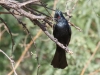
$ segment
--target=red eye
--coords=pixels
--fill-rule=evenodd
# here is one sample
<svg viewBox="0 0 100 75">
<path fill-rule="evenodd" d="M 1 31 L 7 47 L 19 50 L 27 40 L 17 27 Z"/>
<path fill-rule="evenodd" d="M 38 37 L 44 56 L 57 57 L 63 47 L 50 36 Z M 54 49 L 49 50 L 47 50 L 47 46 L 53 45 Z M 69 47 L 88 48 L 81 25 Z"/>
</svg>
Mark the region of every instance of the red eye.
<svg viewBox="0 0 100 75">
<path fill-rule="evenodd" d="M 60 19 L 60 16 L 56 17 L 59 19 Z"/>
</svg>

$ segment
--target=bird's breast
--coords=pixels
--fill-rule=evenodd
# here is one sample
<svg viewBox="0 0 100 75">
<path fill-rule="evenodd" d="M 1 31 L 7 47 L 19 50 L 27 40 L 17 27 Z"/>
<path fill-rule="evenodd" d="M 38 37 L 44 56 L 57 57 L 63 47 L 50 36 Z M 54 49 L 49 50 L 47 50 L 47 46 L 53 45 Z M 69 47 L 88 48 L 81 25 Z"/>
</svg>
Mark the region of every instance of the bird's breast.
<svg viewBox="0 0 100 75">
<path fill-rule="evenodd" d="M 60 23 L 58 24 L 57 25 L 57 30 L 59 33 L 66 34 L 68 29 L 67 25 L 64 25 L 64 23 Z"/>
</svg>

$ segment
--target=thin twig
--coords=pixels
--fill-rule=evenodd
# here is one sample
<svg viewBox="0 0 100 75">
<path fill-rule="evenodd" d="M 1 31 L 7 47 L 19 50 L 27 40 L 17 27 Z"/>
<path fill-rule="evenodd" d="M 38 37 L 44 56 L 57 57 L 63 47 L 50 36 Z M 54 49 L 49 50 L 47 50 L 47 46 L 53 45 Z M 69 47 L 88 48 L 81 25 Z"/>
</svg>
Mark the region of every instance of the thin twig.
<svg viewBox="0 0 100 75">
<path fill-rule="evenodd" d="M 46 16 L 47 17 L 51 17 L 46 14 L 37 10 L 36 9 L 29 6 L 27 7 L 30 7 L 26 9 L 30 10 L 28 9 L 31 8 L 31 10 L 29 11 L 33 12 L 32 9 L 35 11 L 41 14 Z"/>
<path fill-rule="evenodd" d="M 96 75 L 96 73 L 100 72 L 100 68 L 98 69 L 93 72 L 92 72 L 89 74 L 87 75 Z"/>
<path fill-rule="evenodd" d="M 37 55 L 37 57 L 36 55 L 38 65 L 37 68 L 37 75 L 39 75 L 39 71 L 40 65 L 38 56 L 38 52 Z"/>
<path fill-rule="evenodd" d="M 68 22 L 69 20 L 72 16 L 72 13 L 75 8 L 76 4 L 77 6 L 78 1 L 79 0 L 77 0 L 73 6 L 72 9 L 68 9 L 67 3 L 69 2 L 66 2 L 66 7 L 65 11 L 66 9 L 65 15 L 69 16 L 68 17 Z M 73 2 L 73 0 L 69 1 L 72 2 Z"/>
<path fill-rule="evenodd" d="M 20 7 L 21 7 L 25 6 L 29 4 L 31 4 L 40 0 L 30 0 L 25 2 L 24 2 L 20 4 L 19 3 Z"/>
<path fill-rule="evenodd" d="M 0 41 L 2 36 L 3 35 L 6 30 L 7 29 L 5 29 L 1 31 L 0 29 Z"/>
<path fill-rule="evenodd" d="M 15 16 L 16 15 L 12 13 L 14 12 L 12 12 L 6 8 L 15 18 L 15 20 L 16 18 L 19 23 L 20 24 L 21 24 L 26 31 L 27 33 L 31 38 L 32 40 L 32 36 L 30 32 L 26 26 L 26 24 L 24 23 Z M 34 43 L 34 45 L 35 45 L 35 44 Z"/>
<path fill-rule="evenodd" d="M 35 37 L 34 36 L 32 41 L 30 41 L 30 42 L 25 48 L 25 49 L 20 57 L 17 62 L 15 66 L 15 69 L 19 66 L 25 55 L 32 45 L 37 38 L 41 35 L 42 31 L 40 29 L 39 31 Z M 14 71 L 13 69 L 8 75 L 11 75 Z"/>
<path fill-rule="evenodd" d="M 16 18 L 19 23 L 20 24 L 24 27 L 22 28 L 26 28 L 25 29 L 29 35 L 29 33 L 30 33 L 26 26 L 26 24 L 25 24 L 16 17 L 13 13 L 14 12 L 12 12 L 5 7 L 15 18 L 15 20 Z"/>
<path fill-rule="evenodd" d="M 14 75 L 17 75 L 14 65 L 14 60 L 11 59 L 4 51 L 0 49 L 0 52 L 4 54 L 10 61 L 14 72 Z"/>
<path fill-rule="evenodd" d="M 53 9 L 46 6 L 44 6 L 40 4 L 33 4 L 36 5 L 41 6 L 53 11 L 57 11 Z"/>
<path fill-rule="evenodd" d="M 12 14 L 9 12 L 0 12 L 0 14 Z"/>
<path fill-rule="evenodd" d="M 0 19 L 4 24 L 7 28 L 11 37 L 12 43 L 12 50 L 13 52 L 14 42 L 13 37 L 11 32 L 9 28 L 7 23 L 0 17 Z"/>
<path fill-rule="evenodd" d="M 89 59 L 86 63 L 83 69 L 82 70 L 82 71 L 80 75 L 84 75 L 86 69 L 91 62 L 91 61 L 96 53 L 98 49 L 100 46 L 100 41 L 99 41 L 93 53 Z"/>
<path fill-rule="evenodd" d="M 75 27 L 75 28 L 81 32 L 83 30 L 81 29 L 73 24 L 74 23 L 69 22 L 71 26 Z"/>
<path fill-rule="evenodd" d="M 52 16 L 45 6 L 43 2 L 42 1 L 38 1 L 42 4 L 40 5 L 43 5 L 45 9 L 48 13 L 52 19 Z"/>
<path fill-rule="evenodd" d="M 0 12 L 0 14 L 12 14 L 9 12 Z M 14 12 L 11 12 L 15 15 L 20 15 Z"/>
<path fill-rule="evenodd" d="M 78 2 L 78 0 L 77 0 L 70 11 L 71 14 L 72 12 L 75 8 Z"/>
</svg>

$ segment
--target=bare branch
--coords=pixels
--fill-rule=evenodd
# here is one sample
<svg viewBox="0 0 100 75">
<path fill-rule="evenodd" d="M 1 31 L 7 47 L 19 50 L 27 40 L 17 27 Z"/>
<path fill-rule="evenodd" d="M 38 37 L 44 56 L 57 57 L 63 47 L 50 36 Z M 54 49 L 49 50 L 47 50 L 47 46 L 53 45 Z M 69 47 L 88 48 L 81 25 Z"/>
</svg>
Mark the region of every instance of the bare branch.
<svg viewBox="0 0 100 75">
<path fill-rule="evenodd" d="M 0 17 L 0 19 L 4 24 L 7 28 L 11 37 L 12 43 L 12 52 L 13 50 L 14 45 L 14 41 L 12 35 L 12 34 L 6 22 Z"/>
<path fill-rule="evenodd" d="M 31 0 L 24 2 L 20 4 L 20 7 L 22 7 L 35 2 L 40 1 L 38 0 Z"/>
<path fill-rule="evenodd" d="M 39 32 L 35 35 L 37 36 L 33 37 L 33 41 L 32 39 L 29 44 L 28 43 L 24 50 L 22 54 L 18 60 L 15 66 L 15 69 L 17 69 L 17 68 L 20 64 L 28 50 L 29 50 L 36 39 L 41 35 L 42 31 L 40 29 Z M 15 71 L 13 69 L 8 75 L 13 75 L 11 74 Z"/>
<path fill-rule="evenodd" d="M 38 16 L 30 13 L 21 8 L 21 7 L 22 6 L 27 4 L 25 3 L 29 3 L 31 2 L 21 3 L 19 5 L 19 3 L 15 1 L 16 2 L 10 2 L 13 0 L 9 1 L 9 0 L 5 2 L 5 0 L 1 0 L 0 2 L 0 6 L 1 5 L 5 8 L 11 9 L 12 7 L 12 9 L 17 11 L 21 16 L 24 16 L 28 18 L 35 19 L 44 19 L 46 17 L 44 16 Z M 34 0 L 33 1 L 34 3 Z M 36 1 L 37 0 L 35 0 L 35 1 Z M 20 6 L 20 5 L 21 5 L 21 6 Z"/>
<path fill-rule="evenodd" d="M 17 74 L 15 70 L 14 64 L 14 60 L 11 59 L 4 51 L 0 49 L 0 52 L 4 54 L 10 61 L 14 72 L 14 75 L 18 75 Z"/>
<path fill-rule="evenodd" d="M 71 26 L 75 27 L 75 28 L 81 32 L 82 30 L 78 27 L 73 24 L 74 23 L 69 22 Z"/>
</svg>

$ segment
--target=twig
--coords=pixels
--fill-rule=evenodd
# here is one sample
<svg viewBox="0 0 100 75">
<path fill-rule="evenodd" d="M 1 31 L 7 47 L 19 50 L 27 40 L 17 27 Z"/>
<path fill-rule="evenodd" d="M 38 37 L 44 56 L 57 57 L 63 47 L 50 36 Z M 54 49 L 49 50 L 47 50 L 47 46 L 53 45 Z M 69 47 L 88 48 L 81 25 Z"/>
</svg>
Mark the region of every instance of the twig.
<svg viewBox="0 0 100 75">
<path fill-rule="evenodd" d="M 42 1 L 38 1 L 40 2 L 43 7 L 44 5 L 45 10 L 47 11 L 51 18 L 52 18 L 52 16 L 45 6 L 43 2 Z"/>
<path fill-rule="evenodd" d="M 6 12 L 0 12 L 0 14 L 10 14 L 12 13 Z"/>
<path fill-rule="evenodd" d="M 34 42 L 40 35 L 42 31 L 40 29 L 39 31 L 35 37 L 33 37 L 33 41 L 29 41 L 31 42 L 25 47 L 25 49 L 20 57 L 17 62 L 15 66 L 15 69 L 19 66 L 25 55 L 30 48 Z M 14 71 L 13 69 L 8 75 L 11 75 Z"/>
<path fill-rule="evenodd" d="M 69 22 L 71 26 L 75 27 L 75 28 L 81 32 L 82 30 L 78 27 L 73 24 L 74 23 Z"/>
<path fill-rule="evenodd" d="M 100 68 L 98 69 L 93 72 L 92 72 L 89 74 L 87 75 L 96 75 L 96 73 L 100 72 Z"/>
<path fill-rule="evenodd" d="M 48 21 L 50 20 L 44 19 L 44 20 L 51 28 L 53 26 L 52 22 Z"/>
<path fill-rule="evenodd" d="M 29 6 L 30 7 L 26 9 L 30 10 L 28 9 L 31 8 L 31 10 L 29 11 L 33 12 L 32 9 L 34 10 L 35 11 L 46 16 L 47 17 L 51 17 L 46 14 L 37 10 L 33 8 L 32 8 Z"/>
<path fill-rule="evenodd" d="M 9 12 L 0 12 L 0 14 L 12 14 Z M 11 12 L 15 15 L 20 15 L 14 12 Z"/>
<path fill-rule="evenodd" d="M 2 32 L 0 29 L 0 41 L 2 36 L 6 30 L 5 28 Z"/>
<path fill-rule="evenodd" d="M 50 8 L 46 6 L 44 6 L 40 4 L 33 4 L 36 5 L 41 6 L 53 11 L 57 11 L 54 9 Z"/>
<path fill-rule="evenodd" d="M 79 75 L 84 75 L 86 69 L 90 63 L 97 51 L 100 46 L 100 41 L 99 41 L 93 53 L 87 62 L 82 70 L 81 74 Z"/>
<path fill-rule="evenodd" d="M 22 7 L 35 2 L 40 1 L 38 0 L 31 0 L 24 2 L 20 4 L 20 7 Z"/>
<path fill-rule="evenodd" d="M 66 9 L 67 9 L 65 14 L 70 17 L 69 18 L 69 20 L 72 16 L 72 14 L 71 14 L 73 10 L 74 10 L 76 5 L 78 2 L 78 0 L 77 0 L 73 6 L 72 9 L 68 9 L 67 3 L 69 2 L 66 2 Z M 71 2 L 73 2 L 72 0 Z"/>
<path fill-rule="evenodd" d="M 13 52 L 14 42 L 11 31 L 10 30 L 7 23 L 0 17 L 0 19 L 4 24 L 7 28 L 11 37 L 12 43 L 12 50 Z"/>
<path fill-rule="evenodd" d="M 4 54 L 10 61 L 14 72 L 14 75 L 17 75 L 14 65 L 14 61 L 2 50 L 0 48 L 0 52 Z"/>
<path fill-rule="evenodd" d="M 75 8 L 78 2 L 78 0 L 77 0 L 73 6 L 69 13 L 73 13 L 72 12 Z"/>
<path fill-rule="evenodd" d="M 15 16 L 12 12 L 8 10 L 15 18 L 15 20 L 16 18 L 19 23 L 20 24 L 21 24 L 28 34 L 30 34 L 29 30 L 27 28 L 25 23 L 24 23 Z"/>
<path fill-rule="evenodd" d="M 40 15 L 38 13 L 40 13 L 48 17 L 48 18 L 50 18 L 50 16 L 46 15 L 45 13 L 43 13 L 37 10 L 32 8 L 32 9 L 30 9 L 31 7 L 29 8 L 25 6 L 24 8 L 25 8 L 32 13 L 36 15 Z M 52 27 L 52 23 L 46 19 L 43 19 L 43 21 L 45 21 L 46 23 L 48 23 L 49 26 Z M 37 14 L 36 12 L 38 12 Z M 33 9 L 33 10 L 32 9 Z M 36 12 L 35 11 L 36 11 Z"/>
<path fill-rule="evenodd" d="M 39 75 L 39 71 L 40 65 L 38 57 L 38 53 L 37 52 L 37 57 L 36 55 L 38 65 L 37 68 L 37 75 Z"/>
<path fill-rule="evenodd" d="M 5 7 L 15 18 L 15 20 L 16 18 L 19 23 L 20 24 L 21 24 L 28 34 L 31 38 L 32 40 L 32 35 L 31 34 L 26 26 L 26 24 L 24 23 L 15 16 L 16 15 L 12 13 L 14 12 L 12 12 Z"/>
</svg>

